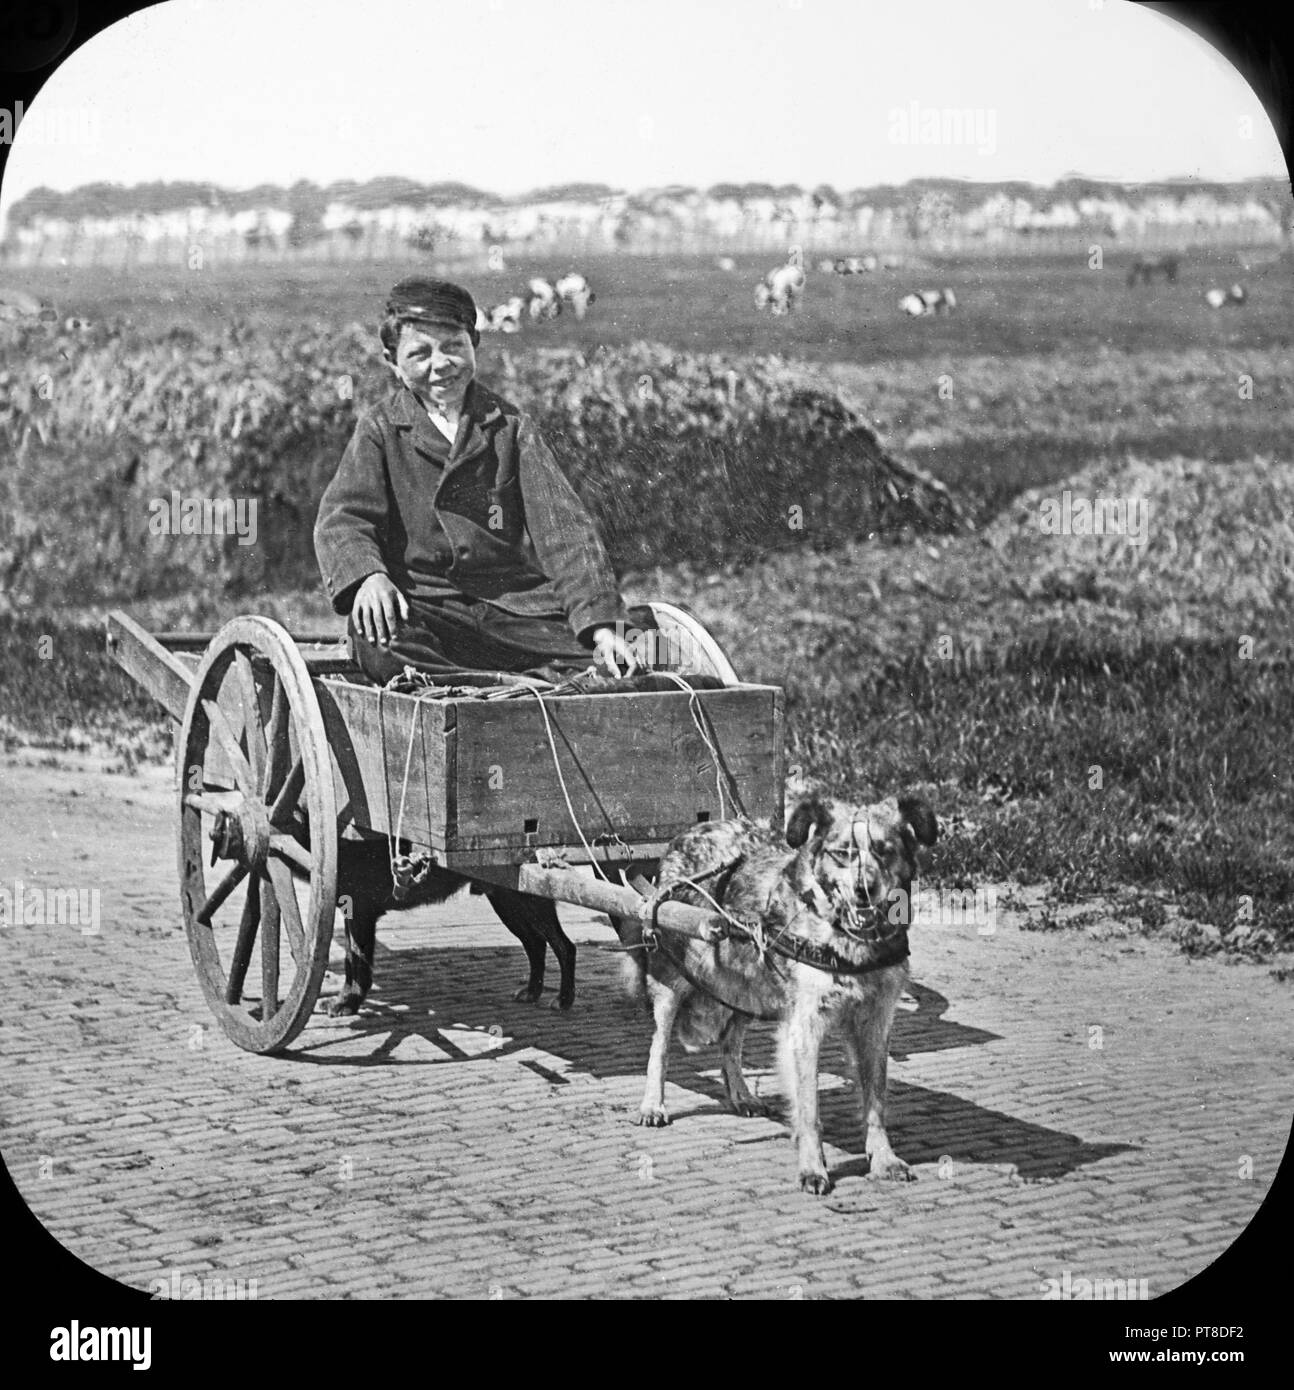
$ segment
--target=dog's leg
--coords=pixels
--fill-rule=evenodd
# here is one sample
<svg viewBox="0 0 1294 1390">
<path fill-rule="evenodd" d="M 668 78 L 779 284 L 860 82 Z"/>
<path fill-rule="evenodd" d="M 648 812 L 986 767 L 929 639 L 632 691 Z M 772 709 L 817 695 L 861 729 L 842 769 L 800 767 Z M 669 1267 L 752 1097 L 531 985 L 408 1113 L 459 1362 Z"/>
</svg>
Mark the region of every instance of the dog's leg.
<svg viewBox="0 0 1294 1390">
<path fill-rule="evenodd" d="M 916 1176 L 905 1162 L 893 1152 L 885 1127 L 885 1107 L 887 1086 L 888 1044 L 893 1018 L 904 983 L 904 972 L 896 970 L 880 984 L 877 996 L 855 1013 L 846 1030 L 846 1043 L 853 1059 L 866 1125 L 866 1150 L 869 1160 L 869 1176 L 912 1182 Z"/>
<path fill-rule="evenodd" d="M 544 936 L 557 961 L 559 969 L 559 990 L 552 1007 L 561 1011 L 567 1011 L 572 1008 L 575 996 L 575 977 L 576 947 L 561 927 L 555 903 L 550 900 L 532 896 L 528 899 L 532 904 L 538 928 Z"/>
<path fill-rule="evenodd" d="M 346 942 L 345 979 L 342 990 L 329 1006 L 328 1013 L 333 1017 L 357 1015 L 372 985 L 377 920 L 381 914 L 380 904 L 370 893 L 357 890 L 349 894 L 349 909 L 345 915 Z"/>
<path fill-rule="evenodd" d="M 503 888 L 486 889 L 487 897 L 503 924 L 521 941 L 529 962 L 529 978 L 512 998 L 521 1002 L 536 1002 L 543 990 L 546 962 L 546 948 L 551 947 L 559 965 L 560 985 L 554 1008 L 569 1010 L 574 1002 L 576 948 L 563 931 L 554 905 L 551 901 Z"/>
<path fill-rule="evenodd" d="M 666 984 L 649 978 L 649 989 L 655 1022 L 655 1030 L 650 1050 L 645 1091 L 635 1123 L 651 1127 L 668 1125 L 669 1120 L 664 1101 L 664 1089 L 668 1064 L 668 1057 L 675 1021 L 685 995 Z"/>
<path fill-rule="evenodd" d="M 825 1195 L 831 1191 L 832 1184 L 827 1172 L 821 1140 L 818 1111 L 818 1068 L 820 1048 L 827 1024 L 814 991 L 804 991 L 794 1002 L 791 1013 L 780 1025 L 778 1037 L 779 1064 L 788 1099 L 788 1110 L 797 1151 L 799 1183 L 802 1189 L 816 1195 Z"/>
<path fill-rule="evenodd" d="M 732 1109 L 740 1116 L 768 1116 L 770 1107 L 750 1091 L 744 1077 L 742 1055 L 745 1034 L 752 1020 L 750 1016 L 733 1011 L 720 1036 L 722 1074 Z"/>
<path fill-rule="evenodd" d="M 528 959 L 528 978 L 511 996 L 514 1002 L 536 1003 L 543 992 L 546 969 L 547 944 L 541 933 L 521 918 L 512 916 L 510 921 L 500 914 L 510 932 L 520 940 Z"/>
</svg>

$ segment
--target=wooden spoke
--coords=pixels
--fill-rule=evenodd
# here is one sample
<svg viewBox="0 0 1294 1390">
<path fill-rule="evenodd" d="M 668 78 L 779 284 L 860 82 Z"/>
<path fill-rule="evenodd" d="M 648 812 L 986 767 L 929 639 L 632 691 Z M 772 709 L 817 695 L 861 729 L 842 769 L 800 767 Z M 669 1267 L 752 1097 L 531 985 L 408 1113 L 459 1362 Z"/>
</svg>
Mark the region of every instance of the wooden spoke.
<svg viewBox="0 0 1294 1390">
<path fill-rule="evenodd" d="M 270 834 L 270 851 L 285 860 L 289 860 L 309 875 L 313 869 L 313 859 L 309 851 L 304 848 L 290 836 L 283 834 Z"/>
<path fill-rule="evenodd" d="M 240 790 L 249 798 L 255 794 L 256 783 L 250 766 L 233 732 L 223 711 L 215 700 L 205 698 L 201 702 L 211 729 L 232 769 Z"/>
<path fill-rule="evenodd" d="M 211 925 L 212 918 L 248 872 L 247 866 L 237 862 L 228 872 L 195 915 L 198 922 L 207 927 Z"/>
<path fill-rule="evenodd" d="M 283 682 L 275 672 L 269 724 L 266 733 L 267 756 L 261 787 L 262 799 L 268 804 L 275 793 L 284 773 L 289 755 L 288 729 L 290 713 L 286 691 Z"/>
<path fill-rule="evenodd" d="M 261 897 L 259 880 L 254 875 L 249 882 L 239 926 L 239 932 L 226 984 L 225 999 L 228 1004 L 238 1004 L 242 997 L 242 991 L 261 919 Z"/>
<path fill-rule="evenodd" d="M 265 975 L 264 960 L 268 942 L 273 956 L 273 990 L 263 990 L 262 1013 L 263 1020 L 269 1016 L 265 1011 L 265 998 L 273 1001 L 271 1012 L 278 1012 L 279 930 L 281 917 L 280 902 L 270 882 L 266 880 L 263 886 L 261 933 L 262 948 L 263 982 Z"/>
<path fill-rule="evenodd" d="M 269 812 L 269 820 L 272 825 L 278 825 L 296 807 L 305 783 L 304 765 L 302 759 L 297 758 Z"/>
<path fill-rule="evenodd" d="M 236 812 L 242 800 L 240 793 L 224 792 L 185 793 L 183 797 L 183 805 L 213 815 L 223 812 Z"/>
<path fill-rule="evenodd" d="M 265 732 L 262 726 L 260 707 L 255 678 L 250 659 L 242 648 L 237 648 L 234 655 L 234 666 L 236 670 L 243 712 L 246 751 L 254 781 L 254 786 L 258 788 L 262 785 L 266 760 Z"/>
<path fill-rule="evenodd" d="M 261 1022 L 266 1024 L 279 1009 L 279 957 L 280 951 L 279 922 L 279 907 L 276 898 L 272 916 L 267 912 L 260 935 L 262 978 Z"/>
<path fill-rule="evenodd" d="M 292 876 L 286 865 L 277 860 L 271 859 L 265 864 L 272 886 L 272 896 L 275 901 L 287 936 L 292 957 L 298 968 L 302 966 L 306 950 L 304 929 L 297 902 Z"/>
</svg>

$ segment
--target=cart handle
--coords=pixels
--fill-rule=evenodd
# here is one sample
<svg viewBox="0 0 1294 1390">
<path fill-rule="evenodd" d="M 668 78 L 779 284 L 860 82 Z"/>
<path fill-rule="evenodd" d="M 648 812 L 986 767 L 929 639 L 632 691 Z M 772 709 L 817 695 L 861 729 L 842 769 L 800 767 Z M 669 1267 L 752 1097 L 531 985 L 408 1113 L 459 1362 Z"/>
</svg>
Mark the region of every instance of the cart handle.
<svg viewBox="0 0 1294 1390">
<path fill-rule="evenodd" d="M 116 609 L 108 615 L 106 640 L 109 655 L 179 722 L 183 721 L 193 677 L 193 669 L 161 645 L 156 638 L 123 612 Z"/>
</svg>

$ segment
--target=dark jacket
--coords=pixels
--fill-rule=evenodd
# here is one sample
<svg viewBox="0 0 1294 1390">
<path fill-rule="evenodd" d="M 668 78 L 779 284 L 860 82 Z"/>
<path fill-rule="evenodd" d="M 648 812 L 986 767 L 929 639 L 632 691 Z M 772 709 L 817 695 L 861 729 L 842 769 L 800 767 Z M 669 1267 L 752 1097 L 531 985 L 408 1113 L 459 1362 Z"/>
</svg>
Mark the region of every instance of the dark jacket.
<svg viewBox="0 0 1294 1390">
<path fill-rule="evenodd" d="M 465 400 L 463 417 L 453 447 L 430 421 L 418 398 L 403 386 L 361 416 L 337 471 L 323 494 L 314 533 L 316 556 L 335 611 L 349 612 L 357 584 L 373 572 L 385 572 L 409 598 L 427 600 L 458 596 L 486 600 L 511 613 L 536 617 L 565 616 L 578 639 L 588 644 L 593 627 L 629 621 L 609 561 L 592 520 L 529 417 L 474 381 Z"/>
</svg>

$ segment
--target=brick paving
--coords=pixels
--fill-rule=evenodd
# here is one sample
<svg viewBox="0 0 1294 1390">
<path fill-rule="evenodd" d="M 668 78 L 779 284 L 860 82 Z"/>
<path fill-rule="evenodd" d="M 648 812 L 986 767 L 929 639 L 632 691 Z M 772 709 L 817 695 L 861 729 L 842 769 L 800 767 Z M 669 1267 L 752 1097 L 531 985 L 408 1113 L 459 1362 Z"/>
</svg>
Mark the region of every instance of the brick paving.
<svg viewBox="0 0 1294 1390">
<path fill-rule="evenodd" d="M 180 923 L 169 776 L 159 769 L 128 777 L 81 768 L 46 768 L 17 753 L 0 764 L 0 886 L 98 888 L 103 927 L 96 937 L 71 926 L 5 926 L 10 1002 L 0 1025 L 2 1155 L 22 1195 L 46 1228 L 85 1263 L 133 1288 L 160 1277 L 253 1280 L 263 1298 L 893 1297 L 1038 1299 L 1047 1279 L 1147 1279 L 1151 1296 L 1171 1290 L 1210 1264 L 1246 1226 L 1265 1197 L 1290 1133 L 1290 992 L 1261 967 L 1186 960 L 1166 944 L 1116 934 L 1021 932 L 1020 915 L 1003 911 L 991 937 L 963 927 L 914 932 L 913 984 L 892 1036 L 890 1137 L 920 1178 L 908 1186 L 867 1180 L 862 1131 L 837 1049 L 827 1049 L 822 1076 L 824 1134 L 836 1189 L 823 1201 L 797 1191 L 790 1141 L 780 1122 L 727 1114 L 713 1054 L 677 1055 L 667 1097 L 674 1124 L 656 1132 L 634 1127 L 650 1026 L 618 996 L 609 928 L 590 912 L 561 909 L 580 951 L 577 1007 L 567 1016 L 508 998 L 525 973 L 521 949 L 477 898 L 388 917 L 381 933 L 373 1008 L 352 1021 L 316 1016 L 287 1057 L 261 1058 L 237 1050 L 214 1026 L 200 993 Z M 776 1096 L 770 1029 L 757 1026 L 746 1051 L 753 1090 Z"/>
</svg>

